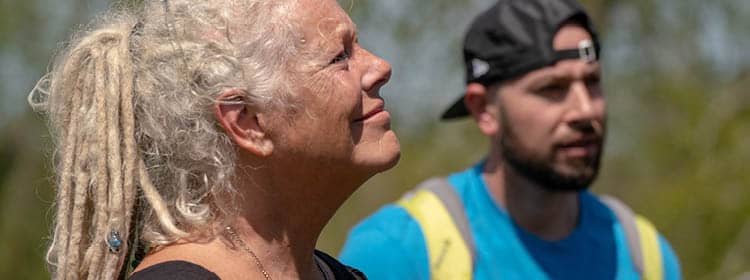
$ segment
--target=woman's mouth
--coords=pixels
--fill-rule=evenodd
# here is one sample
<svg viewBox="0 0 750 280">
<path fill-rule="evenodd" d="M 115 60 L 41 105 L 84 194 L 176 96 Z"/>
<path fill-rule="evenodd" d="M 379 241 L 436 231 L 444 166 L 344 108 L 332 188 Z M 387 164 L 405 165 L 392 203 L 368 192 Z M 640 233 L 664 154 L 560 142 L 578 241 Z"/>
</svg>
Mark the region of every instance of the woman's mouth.
<svg viewBox="0 0 750 280">
<path fill-rule="evenodd" d="M 385 104 L 381 103 L 376 106 L 366 113 L 361 117 L 355 120 L 355 122 L 360 122 L 369 121 L 367 120 L 383 117 L 389 117 L 389 113 L 388 112 L 384 110 L 384 105 Z"/>
</svg>

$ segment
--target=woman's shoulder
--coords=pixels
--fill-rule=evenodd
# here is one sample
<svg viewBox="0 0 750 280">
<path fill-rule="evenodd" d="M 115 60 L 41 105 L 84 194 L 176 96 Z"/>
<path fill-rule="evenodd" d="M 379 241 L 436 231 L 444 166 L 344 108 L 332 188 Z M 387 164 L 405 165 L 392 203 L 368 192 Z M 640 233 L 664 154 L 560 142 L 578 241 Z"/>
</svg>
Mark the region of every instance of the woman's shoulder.
<svg viewBox="0 0 750 280">
<path fill-rule="evenodd" d="M 174 280 L 181 279 L 190 280 L 220 280 L 221 278 L 215 273 L 198 264 L 192 262 L 181 260 L 172 260 L 154 264 L 140 270 L 132 274 L 128 279 L 131 280 Z M 359 270 L 343 264 L 333 257 L 323 252 L 315 250 L 315 255 L 322 264 L 321 270 L 323 270 L 326 279 L 345 280 L 367 280 L 367 277 Z"/>
<path fill-rule="evenodd" d="M 327 274 L 332 274 L 332 278 L 336 280 L 367 280 L 367 277 L 360 271 L 355 268 L 345 265 L 339 261 L 335 258 L 321 251 L 316 250 L 315 253 L 316 257 L 317 257 L 324 262 L 328 269 L 329 270 L 322 273 Z M 327 275 L 325 279 L 331 279 Z"/>
<path fill-rule="evenodd" d="M 221 280 L 216 274 L 197 264 L 185 261 L 168 261 L 153 265 L 132 274 L 129 278 L 131 280 L 169 280 L 173 279 L 198 280 Z"/>
</svg>

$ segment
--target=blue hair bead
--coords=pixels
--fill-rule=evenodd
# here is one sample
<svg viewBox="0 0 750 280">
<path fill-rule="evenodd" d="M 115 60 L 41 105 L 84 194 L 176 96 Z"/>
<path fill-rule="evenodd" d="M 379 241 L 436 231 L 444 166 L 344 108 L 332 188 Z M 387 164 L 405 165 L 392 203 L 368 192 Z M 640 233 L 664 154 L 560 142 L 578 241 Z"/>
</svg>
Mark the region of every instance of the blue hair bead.
<svg viewBox="0 0 750 280">
<path fill-rule="evenodd" d="M 111 253 L 119 253 L 121 247 L 123 243 L 123 242 L 120 237 L 120 235 L 118 231 L 111 231 L 107 239 L 107 244 Z"/>
</svg>

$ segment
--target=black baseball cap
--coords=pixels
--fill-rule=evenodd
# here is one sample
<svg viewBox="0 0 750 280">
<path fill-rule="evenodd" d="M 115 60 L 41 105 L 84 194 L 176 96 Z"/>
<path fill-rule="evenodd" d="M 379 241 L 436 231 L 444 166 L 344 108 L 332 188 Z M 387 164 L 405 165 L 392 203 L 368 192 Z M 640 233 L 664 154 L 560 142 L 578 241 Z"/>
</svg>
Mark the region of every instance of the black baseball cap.
<svg viewBox="0 0 750 280">
<path fill-rule="evenodd" d="M 480 83 L 486 85 L 515 78 L 536 69 L 552 65 L 561 60 L 568 59 L 584 59 L 590 61 L 598 60 L 600 47 L 595 30 L 587 14 L 580 4 L 573 0 L 500 0 L 493 6 L 476 17 L 466 34 L 463 51 L 466 70 L 466 83 Z M 571 20 L 581 25 L 591 34 L 592 40 L 582 41 L 577 49 L 553 50 L 553 38 L 563 23 Z M 442 120 L 466 117 L 469 113 L 464 104 L 463 95 L 441 115 Z"/>
</svg>

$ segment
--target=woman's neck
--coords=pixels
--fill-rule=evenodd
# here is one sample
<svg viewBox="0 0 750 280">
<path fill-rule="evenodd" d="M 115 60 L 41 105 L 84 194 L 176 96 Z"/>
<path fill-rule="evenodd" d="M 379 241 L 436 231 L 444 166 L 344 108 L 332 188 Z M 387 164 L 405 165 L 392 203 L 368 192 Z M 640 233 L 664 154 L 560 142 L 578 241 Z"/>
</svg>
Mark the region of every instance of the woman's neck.
<svg viewBox="0 0 750 280">
<path fill-rule="evenodd" d="M 242 217 L 236 219 L 230 230 L 225 230 L 224 234 L 230 243 L 231 249 L 241 252 L 247 256 L 247 260 L 251 263 L 256 261 L 260 263 L 259 269 L 263 274 L 267 274 L 273 279 L 318 279 L 320 273 L 314 263 L 314 252 L 317 235 L 305 234 L 305 230 L 281 225 L 283 221 L 273 227 L 252 225 L 257 223 Z M 235 237 L 241 240 L 236 242 Z"/>
<path fill-rule="evenodd" d="M 230 224 L 249 249 L 254 252 L 273 279 L 315 279 L 320 276 L 313 256 L 317 240 L 324 227 L 343 203 L 362 182 L 343 177 L 344 172 L 337 173 L 333 170 L 319 171 L 315 174 L 301 174 L 302 169 L 293 170 L 275 168 L 257 169 L 247 174 L 249 178 L 238 180 L 237 188 L 241 195 L 238 202 L 240 206 L 238 217 Z M 262 172 L 271 170 L 283 170 L 283 173 Z M 335 178 L 337 182 L 330 182 L 331 178 Z M 297 180 L 304 177 L 305 181 Z M 321 174 L 325 172 L 332 174 Z"/>
</svg>

